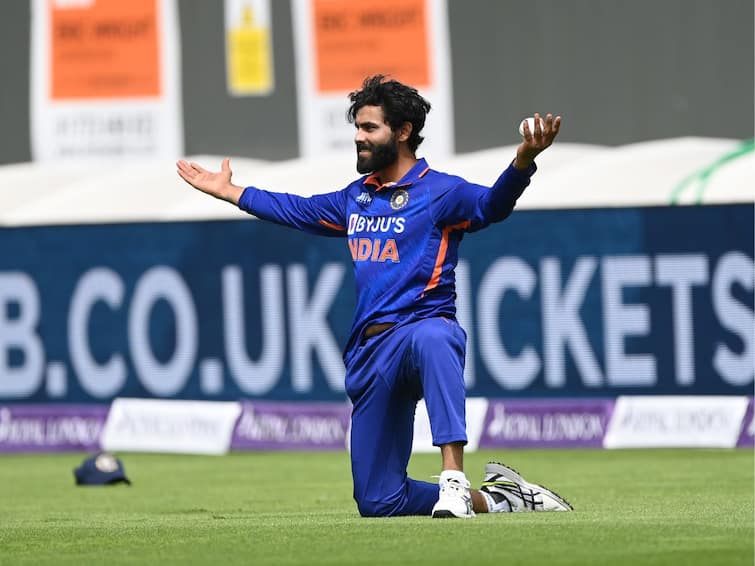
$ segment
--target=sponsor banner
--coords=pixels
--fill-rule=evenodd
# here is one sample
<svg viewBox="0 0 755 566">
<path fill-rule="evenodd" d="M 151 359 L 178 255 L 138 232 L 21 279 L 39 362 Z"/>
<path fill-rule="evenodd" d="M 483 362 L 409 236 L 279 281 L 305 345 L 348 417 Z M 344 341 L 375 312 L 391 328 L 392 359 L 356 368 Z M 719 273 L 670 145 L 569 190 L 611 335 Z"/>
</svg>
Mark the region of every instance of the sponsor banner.
<svg viewBox="0 0 755 566">
<path fill-rule="evenodd" d="M 240 404 L 235 402 L 186 401 L 147 399 L 124 399 L 113 401 L 102 435 L 102 446 L 104 450 L 154 452 L 219 455 L 228 452 L 234 425 L 241 411 Z"/>
<path fill-rule="evenodd" d="M 182 142 L 178 19 L 175 0 L 131 0 L 124 2 L 109 0 L 32 0 L 31 64 L 31 138 L 33 159 L 41 161 L 80 161 L 158 158 L 172 159 L 182 154 Z"/>
<path fill-rule="evenodd" d="M 755 448 L 755 412 L 754 408 L 755 404 L 755 398 L 750 398 L 745 416 L 742 423 L 741 432 L 737 443 L 737 447 Z"/>
<path fill-rule="evenodd" d="M 488 407 L 488 400 L 484 398 L 467 398 L 465 403 L 466 421 L 468 443 L 465 449 L 466 452 L 473 452 L 478 449 Z M 433 445 L 432 434 L 427 409 L 424 399 L 418 402 L 415 414 L 414 433 L 412 451 L 419 453 L 435 452 L 439 449 Z"/>
<path fill-rule="evenodd" d="M 351 410 L 349 403 L 312 403 L 258 402 L 242 402 L 241 415 L 234 430 L 231 445 L 232 450 L 344 450 L 348 441 Z"/>
<path fill-rule="evenodd" d="M 240 403 L 179 402 L 137 399 L 116 399 L 109 418 L 107 405 L 0 405 L 0 453 L 56 452 L 109 450 L 199 454 L 221 454 L 231 450 L 273 450 L 342 451 L 349 446 L 351 405 L 346 402 L 290 402 L 244 401 Z M 753 399 L 735 397 L 625 398 L 615 402 L 609 399 L 513 400 L 470 398 L 466 402 L 468 442 L 466 450 L 516 448 L 611 448 L 700 447 L 732 447 L 747 448 L 754 447 Z M 435 453 L 425 403 L 421 400 L 416 411 L 413 452 Z"/>
<path fill-rule="evenodd" d="M 101 435 L 108 412 L 108 405 L 68 405 L 46 404 L 44 405 L 0 405 L 0 453 L 31 452 L 93 451 L 99 449 Z"/>
<path fill-rule="evenodd" d="M 226 78 L 228 91 L 231 96 L 257 96 L 270 94 L 274 89 L 274 71 L 272 47 L 272 24 L 270 0 L 225 0 L 224 7 L 226 53 Z"/>
<path fill-rule="evenodd" d="M 351 254 L 345 239 L 312 237 L 267 222 L 226 221 L 0 228 L 0 402 L 108 403 L 117 397 L 216 400 L 345 401 L 342 351 L 349 337 L 355 301 Z M 613 398 L 623 395 L 752 395 L 755 351 L 753 304 L 753 205 L 712 206 L 517 212 L 501 225 L 465 237 L 456 276 L 458 318 L 467 335 L 466 385 L 468 397 L 506 398 Z M 385 229 L 404 229 L 395 222 Z"/>
<path fill-rule="evenodd" d="M 424 141 L 420 149 L 423 155 L 449 155 L 453 153 L 453 124 L 449 45 L 446 0 L 373 0 L 358 2 L 347 0 L 291 0 L 294 25 L 300 153 L 304 156 L 338 152 L 353 152 L 354 127 L 345 120 L 349 103 L 347 94 L 359 88 L 365 77 L 379 73 L 411 85 L 432 102 L 432 108 L 423 131 Z"/>
<path fill-rule="evenodd" d="M 706 396 L 684 397 L 655 397 L 621 397 L 617 400 L 604 442 L 604 448 L 707 447 L 714 448 L 733 448 L 737 444 L 748 403 L 747 397 L 720 397 Z"/>
<path fill-rule="evenodd" d="M 491 400 L 479 444 L 481 448 L 581 447 L 594 448 L 601 447 L 613 406 L 613 400 L 590 399 L 578 400 L 561 399 L 559 400 Z"/>
</svg>

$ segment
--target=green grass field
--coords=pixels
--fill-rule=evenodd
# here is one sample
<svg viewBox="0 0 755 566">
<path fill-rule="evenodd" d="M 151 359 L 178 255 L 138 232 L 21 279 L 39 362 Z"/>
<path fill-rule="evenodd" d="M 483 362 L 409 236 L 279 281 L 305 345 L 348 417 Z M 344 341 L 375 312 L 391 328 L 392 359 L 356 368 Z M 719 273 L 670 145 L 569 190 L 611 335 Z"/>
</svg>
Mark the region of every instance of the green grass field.
<svg viewBox="0 0 755 566">
<path fill-rule="evenodd" d="M 480 482 L 485 461 L 498 458 L 520 470 L 527 478 L 555 489 L 575 506 L 575 512 L 481 515 L 469 521 L 409 517 L 386 519 L 360 519 L 352 500 L 348 457 L 341 453 L 237 453 L 220 457 L 132 454 L 120 454 L 134 486 L 75 487 L 72 471 L 86 455 L 0 455 L 0 564 L 340 564 L 567 565 L 753 565 L 754 511 L 753 450 L 696 450 L 520 450 L 505 453 L 484 451 L 466 455 L 467 474 L 473 484 Z M 411 463 L 410 475 L 423 480 L 437 473 L 438 455 L 417 455 Z"/>
</svg>

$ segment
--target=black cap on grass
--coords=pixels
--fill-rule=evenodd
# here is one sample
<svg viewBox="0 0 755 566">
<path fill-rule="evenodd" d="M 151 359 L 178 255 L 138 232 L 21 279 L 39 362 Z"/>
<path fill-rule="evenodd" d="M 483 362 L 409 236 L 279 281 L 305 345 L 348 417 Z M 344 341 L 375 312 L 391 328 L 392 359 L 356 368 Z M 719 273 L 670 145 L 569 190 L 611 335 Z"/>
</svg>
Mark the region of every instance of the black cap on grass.
<svg viewBox="0 0 755 566">
<path fill-rule="evenodd" d="M 131 481 L 127 478 L 122 462 L 115 456 L 107 452 L 101 452 L 87 458 L 74 472 L 77 485 L 111 485 L 121 483 L 125 483 L 131 486 Z"/>
</svg>

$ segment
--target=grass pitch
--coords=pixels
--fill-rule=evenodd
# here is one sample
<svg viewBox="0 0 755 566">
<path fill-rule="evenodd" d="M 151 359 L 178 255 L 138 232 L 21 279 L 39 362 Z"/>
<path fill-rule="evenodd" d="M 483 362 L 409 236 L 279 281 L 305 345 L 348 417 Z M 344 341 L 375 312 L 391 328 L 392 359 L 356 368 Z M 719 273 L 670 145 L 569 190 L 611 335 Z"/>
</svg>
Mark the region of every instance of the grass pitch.
<svg viewBox="0 0 755 566">
<path fill-rule="evenodd" d="M 553 488 L 575 505 L 575 512 L 480 515 L 469 521 L 409 517 L 386 519 L 361 519 L 352 500 L 348 456 L 342 453 L 236 453 L 221 457 L 133 454 L 120 454 L 133 486 L 75 487 L 72 470 L 82 462 L 84 454 L 0 455 L 0 564 L 221 564 L 349 564 L 549 565 L 701 565 L 752 566 L 754 541 L 753 450 L 701 450 L 514 450 L 503 453 L 486 451 L 466 455 L 467 475 L 474 484 L 481 481 L 485 461 L 500 459 L 522 471 L 526 478 Z M 438 455 L 415 455 L 410 466 L 411 476 L 425 480 L 438 473 Z"/>
</svg>

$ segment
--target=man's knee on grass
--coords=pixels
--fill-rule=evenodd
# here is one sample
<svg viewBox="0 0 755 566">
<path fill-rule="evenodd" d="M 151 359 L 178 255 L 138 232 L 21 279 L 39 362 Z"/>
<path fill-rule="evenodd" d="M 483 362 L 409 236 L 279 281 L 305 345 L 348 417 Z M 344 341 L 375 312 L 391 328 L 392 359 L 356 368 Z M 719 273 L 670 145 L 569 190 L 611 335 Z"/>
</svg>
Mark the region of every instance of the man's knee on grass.
<svg viewBox="0 0 755 566">
<path fill-rule="evenodd" d="M 404 503 L 400 497 L 385 498 L 380 500 L 375 500 L 364 498 L 354 497 L 361 517 L 387 517 L 399 515 Z"/>
</svg>

